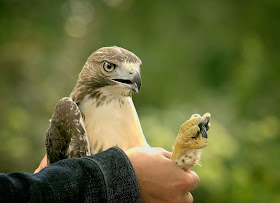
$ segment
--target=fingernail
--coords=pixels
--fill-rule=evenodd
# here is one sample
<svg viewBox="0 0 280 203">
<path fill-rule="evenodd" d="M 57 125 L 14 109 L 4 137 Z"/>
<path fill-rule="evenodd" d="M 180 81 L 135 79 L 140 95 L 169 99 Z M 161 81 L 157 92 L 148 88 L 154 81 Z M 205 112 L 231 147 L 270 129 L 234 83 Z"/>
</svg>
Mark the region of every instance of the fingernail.
<svg viewBox="0 0 280 203">
<path fill-rule="evenodd" d="M 196 175 L 198 174 L 194 171 L 190 171 L 193 173 Z"/>
</svg>

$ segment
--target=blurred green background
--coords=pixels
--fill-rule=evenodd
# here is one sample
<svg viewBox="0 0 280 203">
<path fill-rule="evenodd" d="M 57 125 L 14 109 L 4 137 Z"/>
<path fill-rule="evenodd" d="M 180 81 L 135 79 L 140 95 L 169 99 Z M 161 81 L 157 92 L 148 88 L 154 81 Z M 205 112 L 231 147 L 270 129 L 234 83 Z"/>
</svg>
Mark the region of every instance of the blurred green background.
<svg viewBox="0 0 280 203">
<path fill-rule="evenodd" d="M 280 148 L 280 120 L 279 116 L 280 104 L 280 0 L 255 1 L 217 0 L 208 1 L 164 0 L 158 1 L 140 0 L 106 0 L 26 1 L 1 1 L 0 2 L 0 136 L 0 172 L 22 171 L 33 172 L 40 162 L 45 153 L 44 144 L 44 137 L 55 105 L 59 99 L 69 95 L 76 82 L 78 74 L 89 55 L 99 47 L 117 45 L 132 51 L 143 60 L 142 73 L 143 85 L 140 94 L 134 96 L 134 100 L 142 125 L 144 133 L 151 146 L 162 146 L 170 151 L 181 124 L 194 113 L 204 114 L 209 111 L 212 115 L 212 126 L 209 132 L 209 146 L 203 150 L 202 167 L 197 166 L 193 169 L 200 175 L 201 182 L 200 187 L 192 193 L 197 202 L 280 202 L 279 188 L 280 184 L 280 164 L 279 160 Z"/>
</svg>

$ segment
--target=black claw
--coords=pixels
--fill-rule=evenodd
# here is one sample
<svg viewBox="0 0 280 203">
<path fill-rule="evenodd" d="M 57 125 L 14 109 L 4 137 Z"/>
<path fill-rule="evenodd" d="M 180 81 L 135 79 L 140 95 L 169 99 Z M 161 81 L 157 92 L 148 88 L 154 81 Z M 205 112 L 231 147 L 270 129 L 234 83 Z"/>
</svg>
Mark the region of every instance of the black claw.
<svg viewBox="0 0 280 203">
<path fill-rule="evenodd" d="M 201 123 L 198 125 L 200 129 L 200 133 L 202 134 L 202 137 L 207 138 L 207 131 L 206 133 L 207 129 L 207 126 L 210 119 L 211 118 L 206 117 L 208 118 L 203 119 L 202 123 Z"/>
<path fill-rule="evenodd" d="M 204 127 L 202 127 L 201 132 L 203 138 L 208 138 L 206 128 Z"/>
<path fill-rule="evenodd" d="M 204 119 L 203 120 L 202 122 L 203 126 L 207 126 L 210 120 L 210 117 L 207 117 Z"/>
<path fill-rule="evenodd" d="M 207 131 L 209 128 L 208 124 L 210 120 L 210 117 L 205 117 L 207 118 L 203 119 L 203 121 L 198 125 L 200 129 L 199 134 L 201 133 L 203 138 L 208 138 Z"/>
<path fill-rule="evenodd" d="M 201 131 L 198 131 L 195 136 L 191 137 L 193 138 L 196 138 L 200 135 Z"/>
<path fill-rule="evenodd" d="M 196 135 L 197 138 L 200 134 L 200 131 L 198 131 Z"/>
<path fill-rule="evenodd" d="M 210 117 L 206 117 L 206 118 L 202 120 L 202 122 L 198 124 L 199 129 L 200 127 L 200 131 L 198 131 L 196 135 L 191 138 L 197 138 L 200 134 L 201 133 L 203 138 L 208 138 L 207 131 L 208 131 L 210 127 L 209 125 Z M 198 114 L 193 115 L 196 117 L 197 117 L 200 115 Z"/>
<path fill-rule="evenodd" d="M 207 118 L 203 119 L 202 124 L 202 126 L 204 126 L 207 132 L 209 130 L 210 126 L 208 125 L 210 120 L 210 117 L 205 117 Z"/>
<path fill-rule="evenodd" d="M 196 134 L 196 135 L 191 138 L 197 138 L 200 134 L 202 131 L 201 129 L 203 128 L 203 124 L 201 123 L 199 123 L 198 126 L 200 129 Z"/>
</svg>

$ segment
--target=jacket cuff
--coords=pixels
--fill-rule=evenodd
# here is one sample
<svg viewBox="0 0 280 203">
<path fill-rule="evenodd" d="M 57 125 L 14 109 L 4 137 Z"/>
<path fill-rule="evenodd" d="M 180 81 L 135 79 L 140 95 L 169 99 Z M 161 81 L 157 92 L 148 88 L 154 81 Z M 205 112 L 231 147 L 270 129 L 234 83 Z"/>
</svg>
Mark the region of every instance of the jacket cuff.
<svg viewBox="0 0 280 203">
<path fill-rule="evenodd" d="M 105 184 L 105 189 L 107 194 L 107 198 L 108 202 L 141 202 L 140 197 L 140 191 L 135 171 L 129 159 L 123 150 L 117 147 L 113 147 L 105 151 L 97 154 L 93 156 L 85 157 L 93 161 L 97 164 L 101 171 L 103 175 Z"/>
</svg>

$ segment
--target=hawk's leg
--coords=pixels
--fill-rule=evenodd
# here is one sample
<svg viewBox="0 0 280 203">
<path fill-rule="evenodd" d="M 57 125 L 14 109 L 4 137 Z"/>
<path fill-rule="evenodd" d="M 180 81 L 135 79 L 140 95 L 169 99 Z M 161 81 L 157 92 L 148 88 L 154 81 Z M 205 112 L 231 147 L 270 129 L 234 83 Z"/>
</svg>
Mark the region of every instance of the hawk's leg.
<svg viewBox="0 0 280 203">
<path fill-rule="evenodd" d="M 206 147 L 208 142 L 207 137 L 207 131 L 210 126 L 209 122 L 211 117 L 210 113 L 205 113 L 202 117 L 198 114 L 194 114 L 191 118 L 182 125 L 179 132 L 175 142 L 172 154 L 171 159 L 177 163 L 182 169 L 187 170 L 199 163 L 202 148 Z"/>
<path fill-rule="evenodd" d="M 90 155 L 90 151 L 89 147 L 87 134 L 84 125 L 81 113 L 76 103 L 72 99 L 65 97 L 59 101 L 54 110 L 50 125 L 46 134 L 46 148 L 48 160 L 48 163 L 53 163 L 62 159 L 73 157 L 79 157 L 83 156 Z"/>
</svg>

